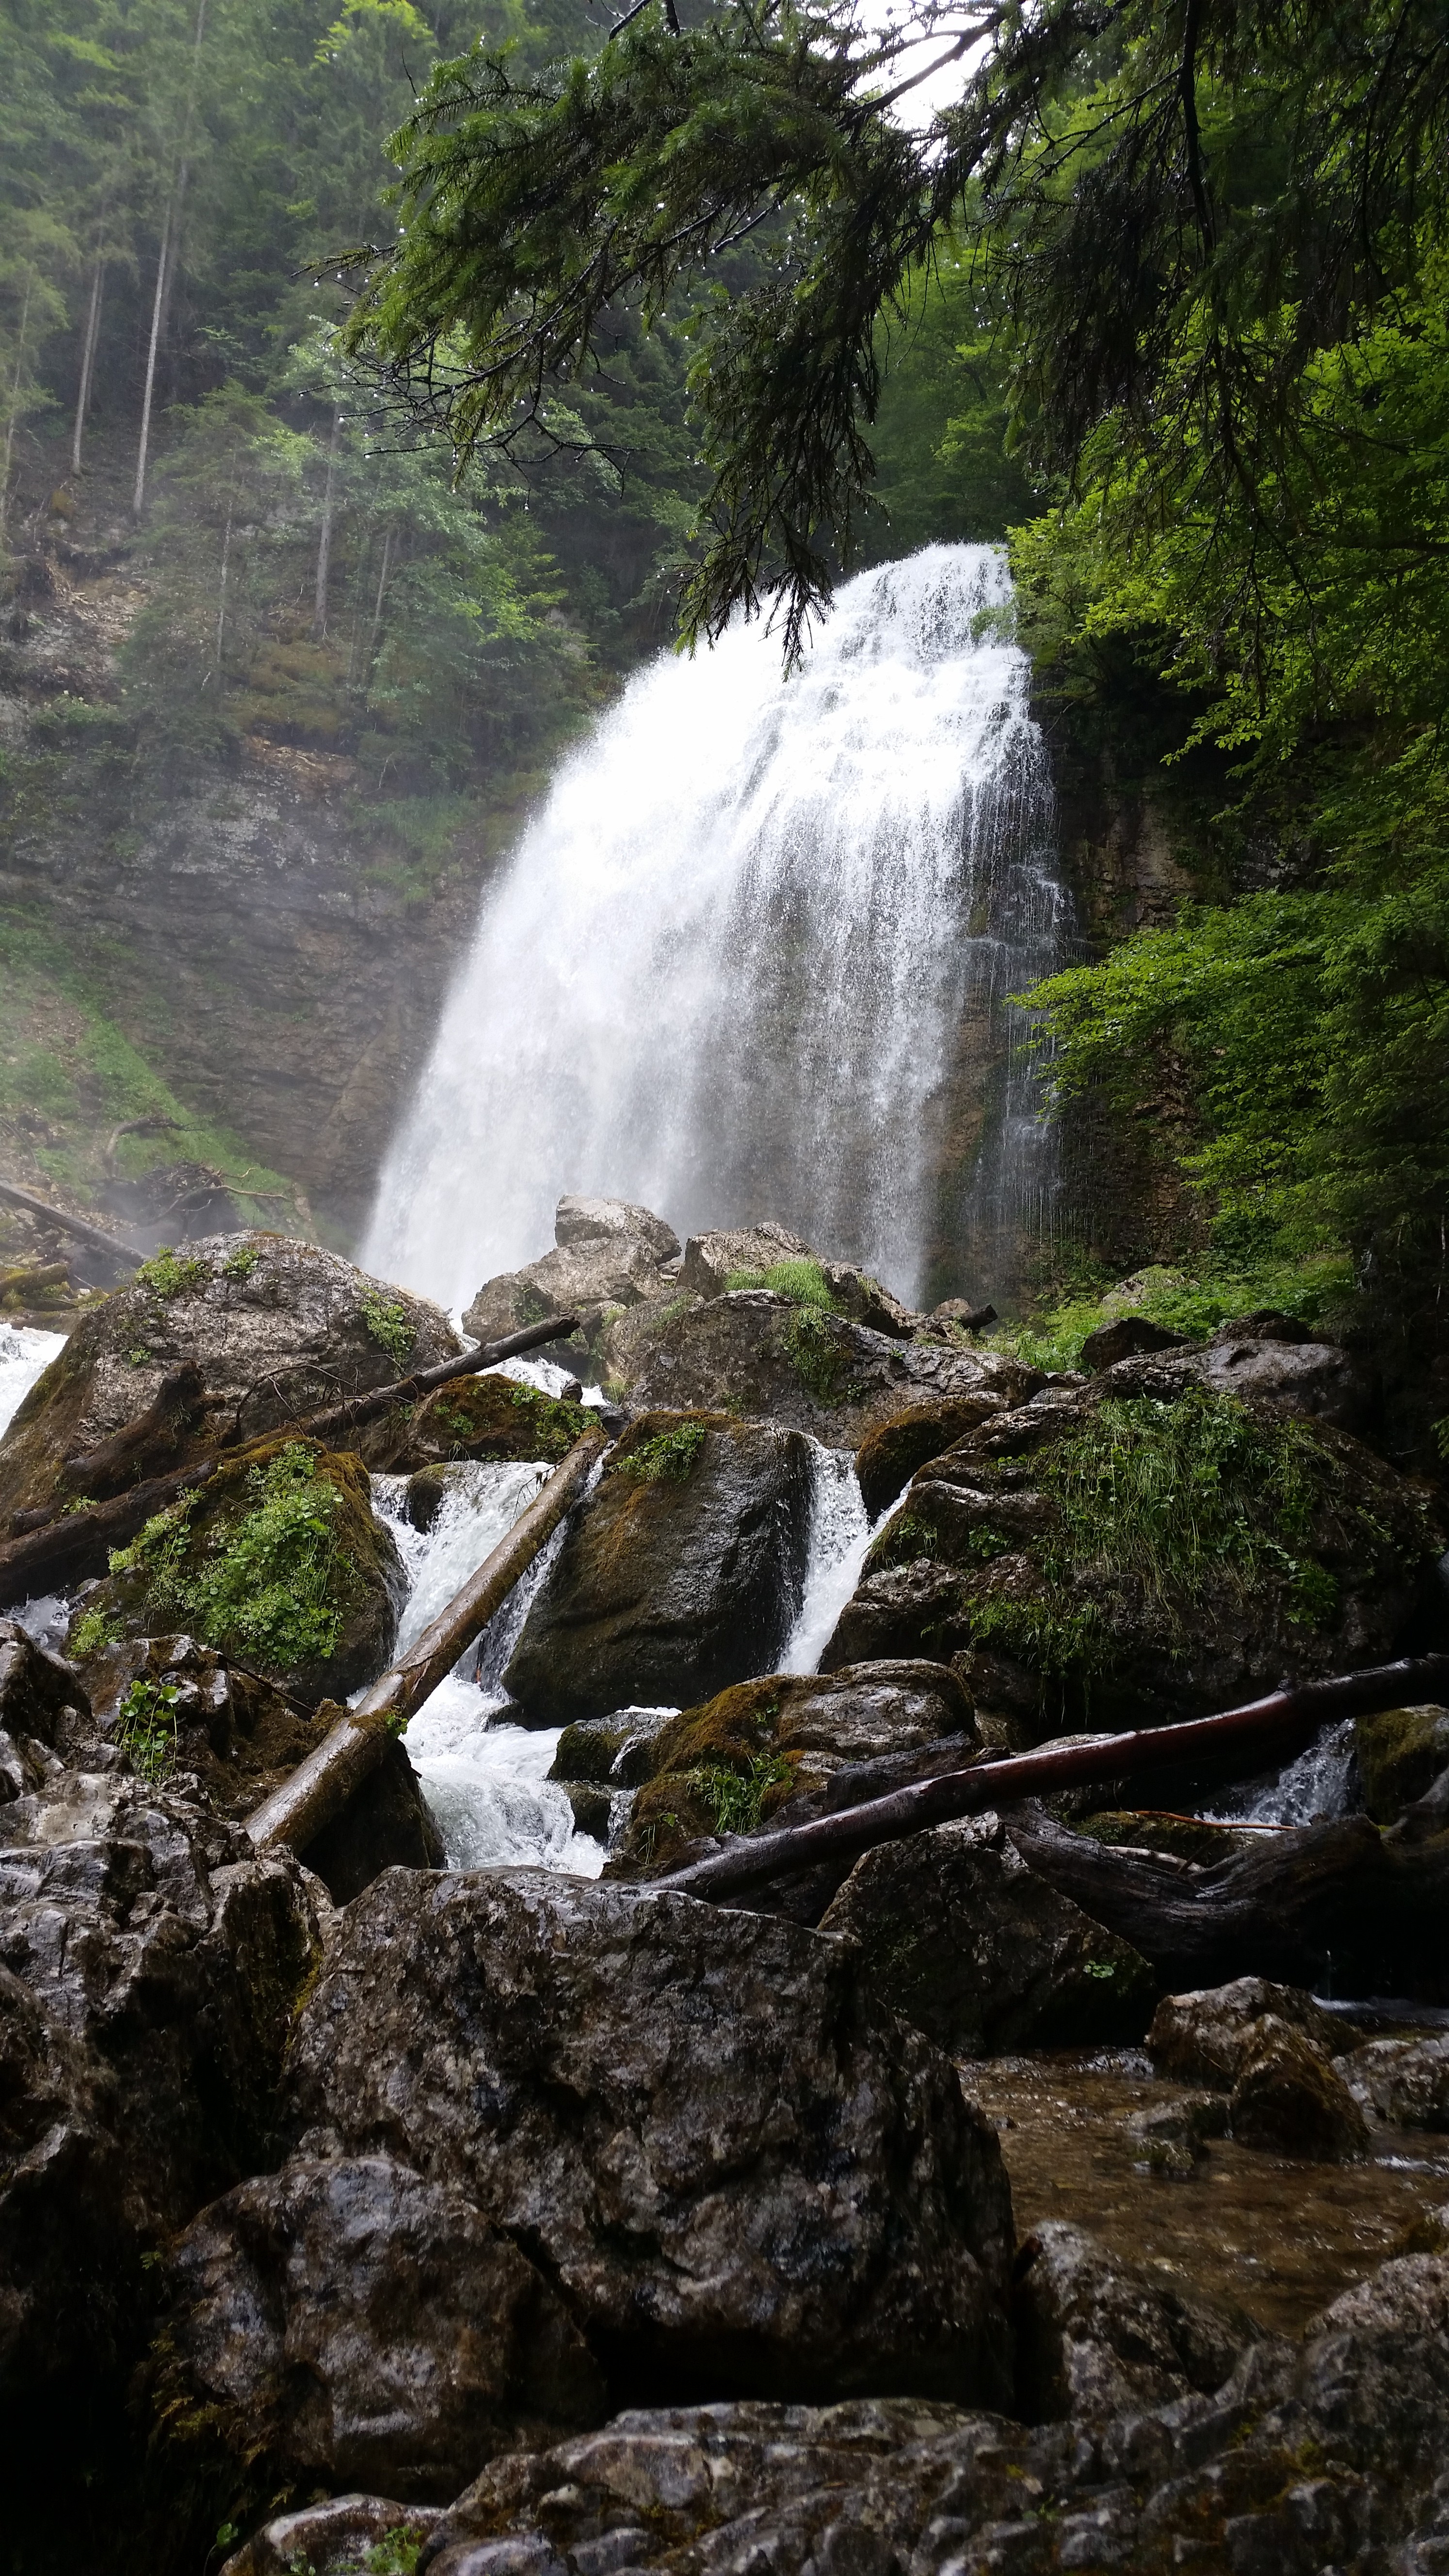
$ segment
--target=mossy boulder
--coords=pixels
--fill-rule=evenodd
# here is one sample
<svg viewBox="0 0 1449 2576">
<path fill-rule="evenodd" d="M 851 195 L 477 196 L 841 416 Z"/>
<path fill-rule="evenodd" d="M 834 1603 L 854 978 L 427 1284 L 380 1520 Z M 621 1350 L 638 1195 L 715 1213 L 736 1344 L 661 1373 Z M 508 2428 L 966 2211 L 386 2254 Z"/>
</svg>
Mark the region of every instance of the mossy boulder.
<svg viewBox="0 0 1449 2576">
<path fill-rule="evenodd" d="M 1274 1403 L 1241 1400 L 1174 1371 L 1177 1363 L 1124 1362 L 1087 1385 L 1053 1384 L 1017 1410 L 998 1412 L 918 1472 L 866 1558 L 862 1579 L 821 1659 L 825 1670 L 881 1656 L 921 1655 L 955 1663 L 981 1712 L 1009 1714 L 1019 1742 L 1077 1727 L 1162 1723 L 1255 1698 L 1290 1670 L 1305 1679 L 1382 1661 L 1395 1647 L 1429 1563 L 1444 1547 L 1442 1500 L 1332 1423 L 1286 1416 Z"/>
<path fill-rule="evenodd" d="M 610 1872 L 617 1875 L 656 1874 L 674 1866 L 688 1845 L 701 1837 L 749 1832 L 776 1819 L 787 1803 L 818 1794 L 841 1768 L 916 1750 L 949 1735 L 971 1738 L 971 1713 L 960 1683 L 949 1669 L 920 1661 L 864 1665 L 831 1675 L 770 1675 L 736 1686 L 670 1720 L 635 1757 L 636 1775 L 644 1778 Z"/>
<path fill-rule="evenodd" d="M 622 1201 L 564 1196 L 555 1211 L 555 1248 L 521 1270 L 496 1277 L 482 1285 L 464 1315 L 465 1328 L 485 1343 L 567 1311 L 579 1315 L 581 1325 L 566 1341 L 547 1346 L 550 1355 L 582 1365 L 607 1316 L 659 1297 L 666 1286 L 661 1265 L 674 1263 L 679 1253 L 678 1239 L 666 1222 L 642 1206 Z"/>
<path fill-rule="evenodd" d="M 458 1353 L 458 1339 L 439 1308 L 376 1279 L 323 1248 L 260 1232 L 206 1238 L 151 1257 L 132 1280 L 88 1312 L 21 1405 L 0 1443 L 0 1532 L 20 1513 L 51 1510 L 88 1496 L 86 1458 L 153 1410 L 163 1383 L 191 1362 L 200 1376 L 200 1397 L 181 1420 L 169 1421 L 129 1462 L 136 1481 L 213 1454 L 219 1441 L 262 1438 L 316 1411 Z"/>
<path fill-rule="evenodd" d="M 1000 1395 L 992 1389 L 960 1396 L 942 1397 L 933 1402 L 911 1405 L 869 1431 L 857 1452 L 856 1467 L 866 1513 L 874 1520 L 896 1499 L 918 1470 L 964 1438 L 1001 1405 Z"/>
<path fill-rule="evenodd" d="M 1422 1797 L 1449 1765 L 1449 1709 L 1434 1703 L 1373 1713 L 1355 1720 L 1355 1752 L 1366 1812 L 1377 1824 L 1392 1824 L 1405 1808 Z"/>
<path fill-rule="evenodd" d="M 617 1445 L 600 1483 L 581 1508 L 532 1606 L 504 1679 L 529 1725 L 565 1725 L 627 1706 L 690 1704 L 774 1662 L 786 1638 L 801 1598 L 812 1495 L 810 1449 L 799 1433 L 704 1412 L 652 1412 L 636 1418 Z"/>
<path fill-rule="evenodd" d="M 206 1483 L 149 1522 L 131 1546 L 113 1553 L 109 1575 L 87 1591 L 70 1626 L 70 1650 L 81 1659 L 118 1639 L 184 1629 L 236 1662 L 276 1682 L 305 1707 L 345 1695 L 374 1678 L 391 1654 L 407 1583 L 393 1538 L 372 1513 L 367 1471 L 355 1455 L 326 1452 L 315 1443 L 272 1438 L 230 1456 Z"/>
<path fill-rule="evenodd" d="M 597 1412 L 576 1402 L 551 1398 L 536 1388 L 499 1375 L 479 1374 L 447 1382 L 414 1407 L 402 1409 L 360 1429 L 356 1448 L 373 1471 L 408 1473 L 458 1461 L 560 1461 L 579 1438 L 599 1424 Z"/>
</svg>

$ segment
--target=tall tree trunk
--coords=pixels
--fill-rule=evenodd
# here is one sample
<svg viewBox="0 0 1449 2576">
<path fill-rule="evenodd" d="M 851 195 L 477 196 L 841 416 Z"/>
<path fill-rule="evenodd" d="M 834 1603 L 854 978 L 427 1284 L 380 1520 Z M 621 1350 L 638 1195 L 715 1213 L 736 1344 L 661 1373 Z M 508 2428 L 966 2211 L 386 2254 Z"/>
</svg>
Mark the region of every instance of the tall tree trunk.
<svg viewBox="0 0 1449 2576">
<path fill-rule="evenodd" d="M 385 531 L 382 562 L 369 636 L 366 661 L 363 677 L 364 693 L 369 690 L 381 626 L 393 536 L 390 525 Z"/>
<path fill-rule="evenodd" d="M 333 513 L 334 482 L 342 419 L 341 409 L 335 406 L 327 460 L 327 468 L 317 562 L 313 627 L 313 640 L 319 642 L 325 639 L 327 630 L 328 589 Z"/>
<path fill-rule="evenodd" d="M 0 532 L 4 529 L 8 514 L 10 480 L 15 436 L 18 423 L 28 319 L 33 286 L 33 272 L 27 274 L 27 281 L 17 342 L 15 367 L 7 420 L 3 464 L 0 468 Z"/>
<path fill-rule="evenodd" d="M 206 18 L 207 0 L 198 0 L 191 66 L 181 136 L 182 159 L 167 206 L 158 261 L 144 389 L 133 506 L 137 518 L 143 510 L 157 355 L 179 240 L 181 212 L 189 175 L 190 138 L 200 57 Z"/>
<path fill-rule="evenodd" d="M 233 503 L 229 500 L 224 536 L 220 571 L 215 656 L 215 663 L 219 692 L 222 685 L 224 634 L 230 546 L 233 516 Z"/>
<path fill-rule="evenodd" d="M 95 354 L 98 338 L 105 266 L 104 253 L 98 241 L 83 343 L 81 368 L 72 442 L 72 471 L 77 474 L 81 471 L 83 434 L 92 384 Z"/>
</svg>

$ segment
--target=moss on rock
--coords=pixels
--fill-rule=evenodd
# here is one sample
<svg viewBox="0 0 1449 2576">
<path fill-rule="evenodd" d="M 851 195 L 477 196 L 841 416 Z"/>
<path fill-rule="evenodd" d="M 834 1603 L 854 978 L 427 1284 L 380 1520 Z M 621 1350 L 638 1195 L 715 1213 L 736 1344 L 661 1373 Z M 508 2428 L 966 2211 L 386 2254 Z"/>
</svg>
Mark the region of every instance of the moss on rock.
<svg viewBox="0 0 1449 2576">
<path fill-rule="evenodd" d="M 1438 1705 L 1423 1705 L 1378 1712 L 1355 1720 L 1355 1750 L 1366 1811 L 1376 1823 L 1392 1823 L 1403 1809 L 1421 1797 L 1449 1765 L 1449 1709 Z"/>
<path fill-rule="evenodd" d="M 411 1473 L 429 1466 L 461 1461 L 560 1461 L 579 1438 L 598 1425 L 597 1412 L 571 1400 L 551 1398 L 536 1388 L 499 1375 L 481 1374 L 447 1382 L 415 1406 L 402 1407 L 360 1430 L 357 1447 L 369 1466 L 377 1471 Z"/>
</svg>

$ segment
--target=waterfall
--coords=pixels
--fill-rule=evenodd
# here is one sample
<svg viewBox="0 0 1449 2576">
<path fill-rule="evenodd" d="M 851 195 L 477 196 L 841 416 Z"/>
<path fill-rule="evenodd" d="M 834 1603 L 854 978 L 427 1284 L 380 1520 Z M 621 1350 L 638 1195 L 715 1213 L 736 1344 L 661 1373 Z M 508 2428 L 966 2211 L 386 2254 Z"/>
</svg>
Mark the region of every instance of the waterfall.
<svg viewBox="0 0 1449 2576">
<path fill-rule="evenodd" d="M 363 1263 L 452 1304 L 548 1248 L 561 1192 L 618 1195 L 656 1207 L 683 1233 L 771 1214 L 827 1253 L 861 1260 L 909 1300 L 942 1274 L 942 1247 L 956 1255 L 950 1289 L 989 1285 L 1012 1229 L 1029 1224 L 1049 1185 L 1051 1157 L 1029 1078 L 1006 1064 L 1005 998 L 1059 961 L 1066 902 L 1054 868 L 1050 792 L 1041 738 L 1029 715 L 1027 657 L 1004 636 L 1011 591 L 1003 555 L 988 546 L 935 546 L 845 584 L 796 676 L 783 678 L 778 637 L 743 622 L 692 660 L 665 653 L 637 675 L 560 772 L 483 910 L 418 1089 L 386 1156 Z"/>
</svg>

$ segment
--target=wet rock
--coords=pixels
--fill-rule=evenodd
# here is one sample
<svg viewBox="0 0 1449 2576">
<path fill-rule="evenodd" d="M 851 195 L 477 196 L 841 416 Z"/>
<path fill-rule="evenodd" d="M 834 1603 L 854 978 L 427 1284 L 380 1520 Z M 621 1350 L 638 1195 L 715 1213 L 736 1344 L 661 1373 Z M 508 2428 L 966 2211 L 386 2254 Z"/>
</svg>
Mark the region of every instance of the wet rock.
<svg viewBox="0 0 1449 2576">
<path fill-rule="evenodd" d="M 1440 1544 L 1440 1507 L 1431 1495 L 1325 1418 L 1288 1427 L 1281 1407 L 1258 1396 L 1230 1403 L 1193 1373 L 1213 1355 L 1192 1351 L 1120 1361 L 1088 1382 L 1053 1381 L 1016 1408 L 1002 1407 L 918 1470 L 866 1557 L 860 1582 L 821 1658 L 823 1669 L 876 1656 L 925 1653 L 945 1662 L 986 1654 L 1000 1668 L 973 1696 L 987 1710 L 998 1682 L 1013 1716 L 1034 1716 L 1036 1737 L 1089 1723 L 1096 1729 L 1162 1724 L 1258 1697 L 1290 1670 L 1308 1679 L 1384 1659 L 1394 1650 Z M 1237 1523 L 1187 1566 L 1166 1516 L 1146 1496 L 1181 1486 L 1189 1458 L 1211 1451 Z M 1310 1504 L 1277 1502 L 1281 1477 Z M 1298 1352 L 1267 1344 L 1277 1362 Z"/>
<path fill-rule="evenodd" d="M 0 1440 L 0 1527 L 18 1511 L 53 1507 L 86 1494 L 85 1457 L 152 1407 L 164 1379 L 190 1361 L 200 1370 L 206 1400 L 147 1473 L 211 1455 L 219 1439 L 256 1440 L 326 1406 L 452 1356 L 461 1347 L 444 1314 L 427 1302 L 372 1278 L 330 1251 L 269 1234 L 210 1236 L 175 1256 L 158 1255 L 136 1278 L 85 1313 Z"/>
<path fill-rule="evenodd" d="M 806 1244 L 787 1229 L 769 1220 L 750 1227 L 708 1233 L 688 1238 L 678 1279 L 681 1291 L 712 1299 L 725 1293 L 731 1276 L 740 1272 L 762 1273 L 784 1261 L 815 1258 Z"/>
<path fill-rule="evenodd" d="M 823 1277 L 837 1311 L 873 1331 L 908 1340 L 921 1326 L 924 1319 L 904 1306 L 882 1283 L 856 1266 L 825 1261 L 821 1265 Z"/>
<path fill-rule="evenodd" d="M 1361 2112 L 1340 2075 L 1300 2029 L 1269 2014 L 1254 2026 L 1251 2044 L 1236 2077 L 1229 2103 L 1230 2130 L 1236 2143 L 1324 2162 L 1340 2162 L 1361 2156 L 1367 2151 L 1367 2133 Z"/>
<path fill-rule="evenodd" d="M 1371 1426 L 1374 1410 L 1374 1384 L 1361 1361 L 1337 1345 L 1309 1342 L 1292 1344 L 1249 1336 L 1218 1336 L 1190 1363 L 1193 1376 L 1214 1390 L 1257 1401 L 1282 1412 L 1319 1419 L 1348 1432 L 1362 1433 Z"/>
<path fill-rule="evenodd" d="M 392 1534 L 373 1514 L 368 1476 L 357 1456 L 281 1437 L 224 1457 L 213 1477 L 154 1519 L 129 1548 L 113 1554 L 110 1574 L 88 1591 L 70 1632 L 71 1650 L 83 1653 L 88 1640 L 144 1637 L 163 1623 L 192 1626 L 199 1638 L 273 1680 L 309 1710 L 325 1698 L 343 1698 L 386 1668 L 392 1650 L 407 1582 Z"/>
<path fill-rule="evenodd" d="M 1002 2049 L 1141 2037 L 1157 1985 L 1147 1963 L 1125 1942 L 1100 1927 L 1033 1873 L 1006 1839 L 997 1818 L 952 1821 L 863 1853 L 821 1919 L 821 1932 L 846 1937 L 895 2011 L 956 2056 L 984 2056 Z"/>
<path fill-rule="evenodd" d="M 165 2353 L 152 2396 L 162 2477 L 179 2491 L 210 2490 L 209 2527 L 252 2498 L 332 2488 L 381 2488 L 405 2501 L 445 2502 L 497 2451 L 598 2421 L 606 2410 L 602 2379 L 562 2301 L 524 2254 L 480 2215 L 457 2185 L 427 2179 L 385 2156 L 289 2162 L 277 2173 L 250 2179 L 208 2207 L 179 2239 L 169 2260 Z"/>
<path fill-rule="evenodd" d="M 142 1726 L 160 1730 L 162 1756 L 168 1767 L 195 1779 L 213 1810 L 238 1819 L 251 1812 L 312 1749 L 327 1721 L 324 1712 L 311 1713 L 269 1683 L 184 1633 L 130 1638 L 100 1648 L 82 1667 L 92 1699 L 92 1727 L 70 1732 L 68 1759 L 87 1768 L 128 1767 L 150 1767 L 148 1752 L 132 1743 L 129 1715 L 140 1697 Z"/>
<path fill-rule="evenodd" d="M 1227 2134 L 1228 2107 L 1220 2095 L 1200 2094 L 1186 2096 L 1130 2114 L 1124 2126 L 1142 2167 L 1170 2179 L 1190 2178 L 1208 2152 L 1208 2140 Z"/>
<path fill-rule="evenodd" d="M 932 1342 L 902 1342 L 819 1308 L 798 1306 L 768 1290 L 750 1289 L 712 1296 L 659 1321 L 631 1391 L 632 1401 L 645 1406 L 724 1406 L 809 1431 L 829 1445 L 856 1447 L 870 1429 L 913 1404 L 984 1393 L 1015 1403 L 1040 1379 L 1014 1361 Z"/>
<path fill-rule="evenodd" d="M 81 1676 L 74 1665 L 40 1648 L 17 1622 L 0 1618 L 0 1802 L 23 1793 L 21 1782 L 33 1787 L 26 1765 L 33 1770 L 38 1749 L 57 1754 L 91 1735 L 91 1703 Z"/>
<path fill-rule="evenodd" d="M 346 2495 L 273 2518 L 239 2551 L 227 2559 L 220 2576 L 294 2576 L 299 2566 L 311 2570 L 311 2576 L 354 2576 L 368 2565 L 369 2556 L 390 2557 L 399 2569 L 408 2565 L 407 2553 L 416 2551 L 444 2520 L 437 2509 L 359 2494 Z"/>
<path fill-rule="evenodd" d="M 443 1840 L 403 1744 L 391 1741 L 379 1765 L 353 1794 L 343 1809 L 306 1847 L 306 1865 L 323 1883 L 335 1905 L 348 1904 L 384 1870 L 396 1866 L 430 1870 L 443 1867 L 445 1856 Z"/>
<path fill-rule="evenodd" d="M 1389 1825 L 1410 1805 L 1420 1800 L 1449 1765 L 1449 1710 L 1436 1704 L 1384 1711 L 1354 1720 L 1355 1753 L 1365 1810 L 1377 1823 Z"/>
<path fill-rule="evenodd" d="M 277 2149 L 279 2065 L 294 2002 L 320 1960 L 319 1892 L 290 1855 L 261 1858 L 243 1833 L 178 1795 L 125 1775 L 67 1771 L 0 1809 L 0 1950 L 8 2073 L 0 2092 L 7 2141 L 0 2162 L 0 2378 L 9 2404 L 28 2403 L 70 2370 L 83 2367 L 97 2388 L 135 2330 L 140 2254 Z"/>
<path fill-rule="evenodd" d="M 1449 2131 L 1449 2036 L 1411 2040 L 1387 2039 L 1369 2042 L 1338 2061 L 1336 2067 L 1355 2099 L 1386 2122 L 1438 2131 Z"/>
<path fill-rule="evenodd" d="M 1189 1337 L 1152 1322 L 1141 1314 L 1127 1314 L 1104 1324 L 1088 1335 L 1082 1346 L 1080 1365 L 1089 1372 L 1100 1371 L 1125 1358 L 1187 1347 Z"/>
<path fill-rule="evenodd" d="M 1146 2046 L 1158 2074 L 1181 2082 L 1231 2089 L 1256 2048 L 1260 2025 L 1270 2016 L 1277 2025 L 1296 2028 L 1324 2061 L 1337 2055 L 1340 2034 L 1334 2022 L 1305 1991 L 1245 1976 L 1223 1986 L 1171 1995 L 1160 2001 L 1147 2034 Z"/>
<path fill-rule="evenodd" d="M 809 1449 L 799 1434 L 722 1415 L 649 1413 L 636 1417 L 616 1446 L 600 1483 L 582 1506 L 532 1605 L 504 1680 L 530 1725 L 549 1726 L 606 1715 L 626 1704 L 692 1703 L 774 1662 L 794 1620 L 803 1581 L 812 1493 Z"/>
<path fill-rule="evenodd" d="M 809 1803 L 846 1769 L 919 1750 L 951 1735 L 959 1745 L 958 1759 L 968 1758 L 973 1742 L 970 1710 L 957 1678 L 946 1668 L 919 1661 L 860 1665 L 832 1675 L 770 1675 L 742 1684 L 670 1719 L 632 1756 L 631 1769 L 642 1785 L 611 1867 L 620 1876 L 673 1868 L 694 1839 L 723 1831 L 744 1832 L 768 1823 L 801 1821 Z M 623 1768 L 610 1775 L 624 1786 Z"/>
<path fill-rule="evenodd" d="M 607 1845 L 610 1841 L 615 1815 L 614 1792 L 594 1782 L 576 1782 L 563 1778 L 560 1783 L 569 1802 L 577 1831 Z"/>
<path fill-rule="evenodd" d="M 579 1722 L 564 1728 L 549 1776 L 554 1780 L 604 1784 L 617 1788 L 634 1788 L 650 1775 L 653 1743 L 679 1712 L 672 1708 L 628 1708 L 619 1709 L 606 1718 Z"/>
<path fill-rule="evenodd" d="M 843 2394 L 866 2386 L 998 2400 L 1005 2390 L 1004 2300 L 1011 2211 L 994 2134 L 964 2098 L 953 2067 L 862 1992 L 845 1949 L 780 1922 L 529 1870 L 433 1878 L 390 1872 L 341 1916 L 335 1948 L 299 2019 L 293 2064 L 303 2154 L 388 2154 L 465 2193 L 479 2214 L 524 2246 L 564 2297 L 616 2392 Z"/>
<path fill-rule="evenodd" d="M 1064 2222 L 1046 2222 L 1031 2231 L 1018 2256 L 1013 2314 L 1017 2337 L 1018 2404 L 1030 2422 L 1071 2416 L 1095 2421 L 1137 2407 L 1161 2405 L 1196 2391 L 1205 2395 L 1223 2386 L 1253 2330 L 1241 2315 L 1226 2313 L 1113 2254 L 1088 2233 Z"/>
<path fill-rule="evenodd" d="M 518 1271 L 498 1276 L 482 1285 L 463 1317 L 464 1329 L 481 1341 L 493 1341 L 554 1314 L 584 1310 L 585 1333 L 570 1340 L 581 1352 L 608 1308 L 629 1308 L 662 1292 L 661 1265 L 679 1254 L 678 1239 L 665 1222 L 647 1209 L 623 1201 L 563 1197 L 557 1205 L 554 1250 Z"/>
<path fill-rule="evenodd" d="M 1449 2421 L 1449 2256 L 1423 2254 L 1390 2260 L 1332 2303 L 1306 2331 L 1295 2395 L 1339 2456 L 1388 2476 L 1420 2477 L 1442 2465 L 1444 2425 Z"/>
<path fill-rule="evenodd" d="M 894 1501 L 918 1470 L 950 1448 L 1001 1406 L 995 1392 L 981 1392 L 908 1407 L 870 1431 L 857 1452 L 856 1466 L 863 1502 L 872 1521 Z"/>
<path fill-rule="evenodd" d="M 1253 1847 L 1255 1838 L 1248 1832 L 1237 1833 L 1192 1817 L 1131 1810 L 1103 1810 L 1089 1814 L 1076 1823 L 1076 1830 L 1114 1849 L 1154 1852 L 1209 1869 Z"/>
<path fill-rule="evenodd" d="M 463 1461 L 560 1461 L 584 1433 L 597 1427 L 597 1413 L 570 1399 L 549 1397 L 536 1388 L 499 1374 L 484 1372 L 444 1383 L 414 1408 L 391 1413 L 359 1428 L 354 1445 L 372 1471 L 432 1475 L 449 1463 Z"/>
</svg>

